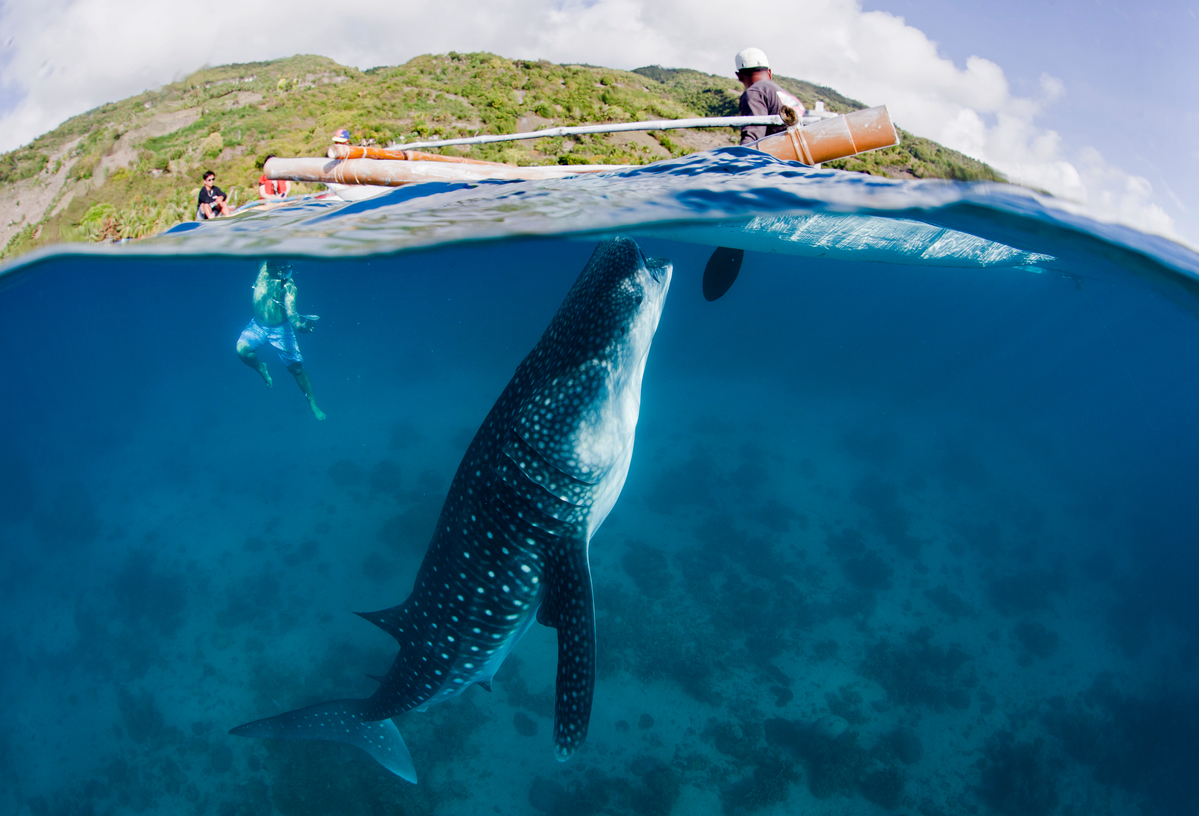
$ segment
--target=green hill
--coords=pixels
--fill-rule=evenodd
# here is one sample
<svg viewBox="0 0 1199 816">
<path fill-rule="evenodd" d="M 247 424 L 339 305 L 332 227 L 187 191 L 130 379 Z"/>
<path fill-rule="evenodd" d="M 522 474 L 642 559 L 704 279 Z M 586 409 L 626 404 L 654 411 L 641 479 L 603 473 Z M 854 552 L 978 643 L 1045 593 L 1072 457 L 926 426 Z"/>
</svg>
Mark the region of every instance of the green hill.
<svg viewBox="0 0 1199 816">
<path fill-rule="evenodd" d="M 734 78 L 653 66 L 629 72 L 590 66 L 511 60 L 485 53 L 420 56 L 403 65 L 360 71 L 314 55 L 204 69 L 176 83 L 89 111 L 0 158 L 0 258 L 9 258 L 44 244 L 60 241 L 100 241 L 145 237 L 193 217 L 201 173 L 210 168 L 235 206 L 257 198 L 256 184 L 265 156 L 321 156 L 334 129 L 348 127 L 358 142 L 369 144 L 533 130 L 551 126 L 735 114 L 741 88 Z M 732 128 L 558 138 L 445 150 L 459 155 L 524 164 L 619 163 L 639 164 L 736 142 Z M 1001 179 L 989 166 L 905 132 L 900 146 L 836 162 L 827 166 L 901 178 Z M 784 77 L 777 80 L 810 107 L 819 99 L 831 111 L 844 112 L 865 106 L 828 88 Z"/>
</svg>

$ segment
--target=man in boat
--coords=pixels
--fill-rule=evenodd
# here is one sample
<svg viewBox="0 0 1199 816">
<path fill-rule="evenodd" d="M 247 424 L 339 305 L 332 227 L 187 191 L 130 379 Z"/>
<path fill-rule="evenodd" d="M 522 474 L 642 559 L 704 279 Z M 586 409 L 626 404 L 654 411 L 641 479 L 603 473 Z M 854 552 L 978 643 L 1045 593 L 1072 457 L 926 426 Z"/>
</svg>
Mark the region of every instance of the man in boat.
<svg viewBox="0 0 1199 816">
<path fill-rule="evenodd" d="M 264 171 L 259 180 L 259 194 L 261 199 L 268 204 L 283 202 L 289 192 L 290 184 L 285 180 L 272 180 L 267 178 Z M 264 162 L 274 158 L 274 154 L 268 154 Z"/>
<path fill-rule="evenodd" d="M 767 57 L 761 49 L 747 48 L 738 53 L 735 59 L 736 75 L 746 89 L 740 98 L 739 111 L 742 116 L 779 115 L 783 106 L 792 107 L 801 117 L 805 109 L 798 99 L 774 82 Z M 740 144 L 745 145 L 787 129 L 784 125 L 743 125 Z"/>
<path fill-rule="evenodd" d="M 316 316 L 298 314 L 295 304 L 297 289 L 293 280 L 290 263 L 268 259 L 261 263 L 253 291 L 254 316 L 239 337 L 236 348 L 241 360 L 260 374 L 268 388 L 274 385 L 265 363 L 255 354 L 255 350 L 269 343 L 292 374 L 307 400 L 310 408 L 317 420 L 325 420 L 326 414 L 316 405 L 310 380 L 302 364 L 302 357 L 296 341 L 295 332 L 310 333 L 315 327 Z"/>
<path fill-rule="evenodd" d="M 203 175 L 203 185 L 198 194 L 197 211 L 196 220 L 206 220 L 221 216 L 231 215 L 233 211 L 227 202 L 226 196 L 220 188 L 215 186 L 215 173 L 208 169 Z"/>
</svg>

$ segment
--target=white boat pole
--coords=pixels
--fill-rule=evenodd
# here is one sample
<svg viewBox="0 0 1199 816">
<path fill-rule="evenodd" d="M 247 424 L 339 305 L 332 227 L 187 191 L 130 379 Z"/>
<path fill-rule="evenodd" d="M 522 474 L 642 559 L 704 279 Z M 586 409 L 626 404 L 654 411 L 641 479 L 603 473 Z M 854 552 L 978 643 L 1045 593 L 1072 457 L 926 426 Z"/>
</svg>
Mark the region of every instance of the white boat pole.
<svg viewBox="0 0 1199 816">
<path fill-rule="evenodd" d="M 739 127 L 751 125 L 767 125 L 784 126 L 788 123 L 779 115 L 716 117 L 606 124 L 552 128 L 531 132 L 405 143 L 391 146 L 391 150 L 402 150 L 461 145 L 469 145 L 542 138 L 630 131 L 656 131 L 674 129 L 716 127 Z"/>
</svg>

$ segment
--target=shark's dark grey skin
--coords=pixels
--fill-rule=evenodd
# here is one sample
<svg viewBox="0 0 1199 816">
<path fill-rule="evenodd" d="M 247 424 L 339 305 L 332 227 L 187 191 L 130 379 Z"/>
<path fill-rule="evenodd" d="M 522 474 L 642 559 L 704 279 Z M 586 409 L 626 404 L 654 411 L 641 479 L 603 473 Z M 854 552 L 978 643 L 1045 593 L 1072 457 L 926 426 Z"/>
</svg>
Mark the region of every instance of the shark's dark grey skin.
<svg viewBox="0 0 1199 816">
<path fill-rule="evenodd" d="M 400 652 L 373 697 L 328 702 L 237 727 L 230 732 L 243 736 L 322 739 L 357 745 L 403 779 L 417 781 L 411 758 L 391 717 L 447 700 L 475 682 L 488 687 L 501 662 L 534 620 L 557 629 L 558 651 L 554 737 L 557 759 L 566 761 L 585 741 L 593 696 L 595 665 L 594 614 L 588 556 L 589 541 L 617 500 L 631 463 L 643 371 L 673 273 L 669 262 L 644 258 L 637 244 L 626 237 L 601 242 L 540 341 L 523 362 L 475 436 L 456 474 L 410 597 L 399 606 L 363 616 L 397 638 Z"/>
</svg>

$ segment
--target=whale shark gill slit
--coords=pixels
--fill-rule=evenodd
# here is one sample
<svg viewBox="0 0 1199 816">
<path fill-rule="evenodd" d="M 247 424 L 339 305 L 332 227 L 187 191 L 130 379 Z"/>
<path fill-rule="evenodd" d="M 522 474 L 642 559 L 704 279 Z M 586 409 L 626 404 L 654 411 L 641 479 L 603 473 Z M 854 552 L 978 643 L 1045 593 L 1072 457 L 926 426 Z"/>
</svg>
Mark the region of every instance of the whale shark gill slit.
<svg viewBox="0 0 1199 816">
<path fill-rule="evenodd" d="M 499 666 L 535 620 L 556 630 L 558 643 L 554 740 L 556 758 L 569 759 L 586 739 L 595 683 L 596 637 L 588 543 L 618 499 L 631 462 L 643 372 L 673 272 L 669 262 L 646 258 L 633 240 L 619 236 L 599 244 L 537 345 L 524 360 L 472 439 L 455 475 L 410 595 L 399 606 L 360 615 L 396 639 L 399 651 L 375 693 L 366 699 L 336 700 L 239 726 L 230 733 L 250 737 L 319 739 L 356 745 L 401 778 L 415 783 L 417 772 L 392 717 L 448 700 L 475 684 L 488 689 Z"/>
</svg>

